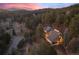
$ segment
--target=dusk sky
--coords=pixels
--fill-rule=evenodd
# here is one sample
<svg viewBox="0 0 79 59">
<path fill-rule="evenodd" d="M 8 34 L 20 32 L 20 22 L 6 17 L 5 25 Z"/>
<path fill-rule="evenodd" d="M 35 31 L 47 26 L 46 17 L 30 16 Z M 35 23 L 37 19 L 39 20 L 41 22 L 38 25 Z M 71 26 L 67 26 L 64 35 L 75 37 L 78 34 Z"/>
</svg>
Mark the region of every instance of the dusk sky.
<svg viewBox="0 0 79 59">
<path fill-rule="evenodd" d="M 73 3 L 0 3 L 0 9 L 14 9 L 12 8 L 19 9 L 26 9 L 33 10 L 45 8 L 60 8 L 69 6 L 75 4 Z"/>
</svg>

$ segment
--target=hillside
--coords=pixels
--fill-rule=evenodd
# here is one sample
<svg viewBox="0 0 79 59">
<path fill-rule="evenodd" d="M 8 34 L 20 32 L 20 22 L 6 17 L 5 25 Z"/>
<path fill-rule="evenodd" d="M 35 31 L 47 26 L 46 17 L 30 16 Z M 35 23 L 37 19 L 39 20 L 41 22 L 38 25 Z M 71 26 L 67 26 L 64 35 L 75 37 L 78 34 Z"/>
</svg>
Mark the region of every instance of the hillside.
<svg viewBox="0 0 79 59">
<path fill-rule="evenodd" d="M 68 54 L 79 54 L 79 4 L 76 4 L 68 7 L 57 9 L 48 8 L 44 9 L 34 10 L 21 10 L 17 9 L 13 10 L 4 10 L 0 9 L 0 54 L 2 55 L 6 54 L 15 55 L 19 54 L 20 55 L 32 55 L 30 54 L 37 55 L 35 54 L 40 55 L 57 55 L 57 53 L 54 48 L 53 46 L 52 48 L 48 42 L 46 42 L 43 28 L 47 26 L 50 26 L 54 28 L 59 30 L 62 34 L 62 38 L 63 36 L 65 43 L 64 41 L 64 46 L 68 52 Z"/>
</svg>

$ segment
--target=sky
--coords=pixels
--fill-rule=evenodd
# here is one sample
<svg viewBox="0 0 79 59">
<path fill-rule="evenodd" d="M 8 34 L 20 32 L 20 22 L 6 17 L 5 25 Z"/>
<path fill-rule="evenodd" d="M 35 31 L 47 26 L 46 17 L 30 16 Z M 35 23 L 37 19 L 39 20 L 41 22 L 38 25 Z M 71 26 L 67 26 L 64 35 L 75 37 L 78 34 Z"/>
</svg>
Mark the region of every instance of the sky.
<svg viewBox="0 0 79 59">
<path fill-rule="evenodd" d="M 33 10 L 46 8 L 61 8 L 69 6 L 75 4 L 73 3 L 0 3 L 0 9 L 27 9 L 25 10 L 29 9 L 27 10 Z"/>
<path fill-rule="evenodd" d="M 38 4 L 45 8 L 60 8 L 69 6 L 75 4 L 73 3 L 40 3 L 42 4 Z"/>
</svg>

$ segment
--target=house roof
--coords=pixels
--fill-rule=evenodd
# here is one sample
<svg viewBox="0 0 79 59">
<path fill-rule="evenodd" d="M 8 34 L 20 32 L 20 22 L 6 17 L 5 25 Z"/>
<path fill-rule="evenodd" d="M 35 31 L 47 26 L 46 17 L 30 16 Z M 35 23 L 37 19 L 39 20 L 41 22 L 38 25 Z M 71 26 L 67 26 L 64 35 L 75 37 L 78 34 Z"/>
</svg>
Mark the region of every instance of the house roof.
<svg viewBox="0 0 79 59">
<path fill-rule="evenodd" d="M 48 37 L 49 40 L 52 41 L 56 41 L 57 37 L 58 38 L 60 34 L 60 32 L 59 32 L 55 29 L 51 31 L 50 32 L 50 33 Z"/>
<path fill-rule="evenodd" d="M 43 31 L 47 32 L 50 32 L 51 31 L 51 27 L 49 26 L 48 26 L 44 28 L 45 30 Z"/>
</svg>

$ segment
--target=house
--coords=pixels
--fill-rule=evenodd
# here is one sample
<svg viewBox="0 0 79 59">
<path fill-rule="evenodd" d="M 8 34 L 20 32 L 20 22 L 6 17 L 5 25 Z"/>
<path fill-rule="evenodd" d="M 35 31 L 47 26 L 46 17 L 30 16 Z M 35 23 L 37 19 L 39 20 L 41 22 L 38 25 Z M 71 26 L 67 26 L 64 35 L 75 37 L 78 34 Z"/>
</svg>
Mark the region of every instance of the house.
<svg viewBox="0 0 79 59">
<path fill-rule="evenodd" d="M 62 35 L 60 31 L 56 29 L 52 29 L 52 27 L 47 26 L 47 28 L 46 26 L 44 30 L 45 34 L 45 38 L 50 44 L 54 44 L 58 45 L 63 44 L 64 40 L 62 37 Z"/>
</svg>

